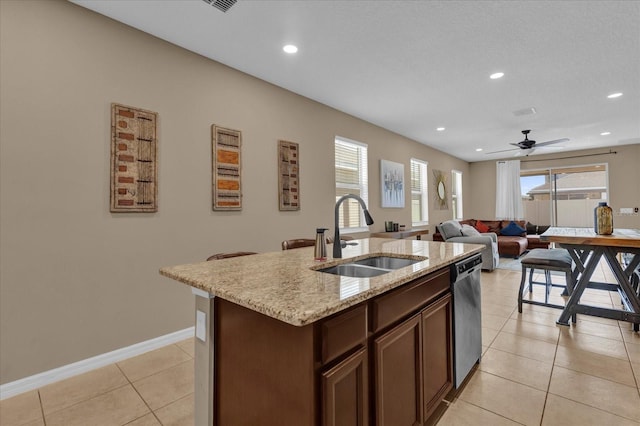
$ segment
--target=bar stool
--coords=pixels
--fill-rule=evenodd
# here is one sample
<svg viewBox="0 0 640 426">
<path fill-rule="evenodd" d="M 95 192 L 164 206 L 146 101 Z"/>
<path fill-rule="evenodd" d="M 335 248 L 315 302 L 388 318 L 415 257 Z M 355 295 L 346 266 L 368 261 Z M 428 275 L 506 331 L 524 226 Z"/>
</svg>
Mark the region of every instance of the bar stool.
<svg viewBox="0 0 640 426">
<path fill-rule="evenodd" d="M 294 249 L 304 247 L 315 246 L 315 239 L 292 239 L 286 240 L 281 242 L 282 250 Z M 341 236 L 341 240 L 348 241 L 353 240 L 353 237 L 345 236 Z M 333 236 L 326 237 L 326 241 L 329 245 L 333 243 Z"/>
<path fill-rule="evenodd" d="M 563 249 L 533 249 L 521 259 L 522 270 L 522 274 L 518 297 L 518 312 L 522 314 L 522 304 L 525 303 L 544 306 L 561 309 L 565 306 L 549 303 L 549 297 L 552 287 L 560 287 L 565 288 L 568 295 L 572 293 L 574 285 L 572 274 L 572 259 L 567 250 Z M 532 300 L 524 300 L 523 297 L 527 273 L 527 268 L 530 268 L 528 290 L 531 295 L 534 284 L 540 284 L 545 286 L 545 302 L 540 302 Z M 559 271 L 565 273 L 565 285 L 558 284 L 554 284 L 551 279 L 551 271 Z M 533 281 L 533 274 L 535 269 L 544 271 L 545 282 Z M 572 317 L 572 322 L 577 322 L 575 313 Z"/>
<path fill-rule="evenodd" d="M 205 260 L 209 261 L 223 259 L 241 256 L 257 254 L 258 253 L 252 252 L 233 252 L 229 253 L 218 253 L 210 256 Z"/>
<path fill-rule="evenodd" d="M 291 240 L 286 240 L 282 241 L 281 246 L 282 244 L 282 250 L 286 250 L 304 247 L 310 247 L 315 245 L 315 240 L 313 239 L 289 239 Z"/>
</svg>

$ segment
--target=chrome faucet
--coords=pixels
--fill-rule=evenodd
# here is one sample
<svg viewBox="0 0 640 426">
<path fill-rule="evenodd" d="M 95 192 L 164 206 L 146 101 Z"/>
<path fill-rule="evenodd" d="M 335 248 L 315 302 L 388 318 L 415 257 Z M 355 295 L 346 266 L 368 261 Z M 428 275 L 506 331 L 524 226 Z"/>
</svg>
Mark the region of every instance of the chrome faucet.
<svg viewBox="0 0 640 426">
<path fill-rule="evenodd" d="M 374 222 L 368 211 L 365 203 L 359 196 L 352 194 L 346 194 L 339 199 L 336 203 L 335 208 L 335 227 L 333 247 L 333 258 L 342 258 L 342 246 L 340 238 L 339 225 L 339 207 L 344 200 L 351 198 L 357 200 L 360 204 L 363 210 L 364 215 L 367 225 L 372 225 Z"/>
</svg>

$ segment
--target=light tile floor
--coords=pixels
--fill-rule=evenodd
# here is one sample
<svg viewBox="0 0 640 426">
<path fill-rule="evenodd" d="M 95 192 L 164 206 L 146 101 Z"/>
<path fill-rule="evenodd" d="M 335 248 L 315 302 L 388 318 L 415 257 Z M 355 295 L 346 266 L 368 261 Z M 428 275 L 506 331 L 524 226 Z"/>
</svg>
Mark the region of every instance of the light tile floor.
<svg viewBox="0 0 640 426">
<path fill-rule="evenodd" d="M 606 425 L 640 425 L 640 333 L 633 333 L 631 324 L 602 318 L 578 315 L 578 322 L 570 327 L 564 327 L 554 324 L 560 313 L 558 309 L 525 304 L 521 315 L 517 309 L 517 292 L 521 274 L 517 271 L 497 269 L 482 275 L 483 341 L 483 358 L 475 373 L 441 418 L 437 425 Z M 582 298 L 582 302 L 598 306 L 620 308 L 620 299 L 616 293 L 587 289 Z M 594 281 L 615 282 L 607 267 L 600 267 L 594 275 Z M 550 302 L 563 305 L 565 300 L 560 296 L 561 289 L 553 288 Z M 534 300 L 543 300 L 545 289 L 541 286 L 534 286 Z M 542 275 L 538 273 L 537 280 L 543 281 Z"/>
<path fill-rule="evenodd" d="M 521 272 L 497 269 L 490 273 L 482 273 L 483 341 L 483 356 L 482 361 L 464 389 L 450 405 L 437 424 L 450 425 L 640 425 L 640 334 L 632 332 L 630 323 L 579 315 L 577 324 L 564 328 L 555 324 L 560 310 L 525 304 L 521 315 L 517 311 L 517 292 Z M 193 338 L 139 356 L 14 397 L 0 402 L 0 426 L 104 425 L 122 426 L 193 425 Z M 616 294 L 588 289 L 582 299 L 603 306 L 617 306 L 619 299 Z M 602 268 L 594 279 L 613 282 L 611 275 Z M 559 289 L 553 289 L 552 300 L 563 305 Z M 534 297 L 541 297 L 543 287 L 535 286 Z"/>
<path fill-rule="evenodd" d="M 0 402 L 0 426 L 7 426 L 75 426 L 120 426 L 124 425 L 135 426 L 193 426 L 193 339 L 188 339 L 114 364 L 22 394 Z"/>
</svg>

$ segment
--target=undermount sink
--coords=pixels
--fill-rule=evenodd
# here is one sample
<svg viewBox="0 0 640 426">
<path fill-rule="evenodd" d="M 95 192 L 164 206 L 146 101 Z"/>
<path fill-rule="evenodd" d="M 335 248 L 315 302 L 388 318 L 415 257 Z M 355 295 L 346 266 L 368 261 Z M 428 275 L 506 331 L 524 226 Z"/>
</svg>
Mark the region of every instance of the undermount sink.
<svg viewBox="0 0 640 426">
<path fill-rule="evenodd" d="M 397 269 L 408 266 L 421 261 L 412 259 L 391 257 L 387 256 L 381 256 L 377 257 L 373 257 L 360 260 L 352 262 L 359 265 L 364 265 L 378 268 L 389 269 Z"/>
<path fill-rule="evenodd" d="M 390 269 L 384 269 L 361 265 L 353 263 L 344 264 L 338 265 L 328 268 L 317 270 L 320 272 L 328 273 L 336 275 L 353 277 L 360 278 L 374 277 L 380 275 L 387 273 L 391 271 Z"/>
<path fill-rule="evenodd" d="M 387 256 L 376 256 L 367 258 L 322 269 L 316 271 L 342 276 L 346 276 L 358 278 L 365 278 L 378 276 L 419 262 L 425 259 L 415 259 L 399 258 Z"/>
</svg>

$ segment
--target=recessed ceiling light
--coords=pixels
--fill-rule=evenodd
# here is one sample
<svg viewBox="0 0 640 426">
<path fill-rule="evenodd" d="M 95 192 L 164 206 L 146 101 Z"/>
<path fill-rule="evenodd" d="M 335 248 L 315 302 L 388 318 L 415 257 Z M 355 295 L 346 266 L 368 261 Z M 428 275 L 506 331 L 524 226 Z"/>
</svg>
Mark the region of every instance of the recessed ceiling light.
<svg viewBox="0 0 640 426">
<path fill-rule="evenodd" d="M 607 96 L 607 98 L 611 99 L 616 98 L 617 98 L 623 95 L 623 93 L 617 92 L 619 93 L 614 93 Z"/>
<path fill-rule="evenodd" d="M 297 46 L 289 44 L 283 47 L 283 51 L 290 54 L 296 53 L 298 50 Z"/>
<path fill-rule="evenodd" d="M 479 152 L 483 151 L 483 148 L 478 148 L 474 151 Z"/>
<path fill-rule="evenodd" d="M 606 136 L 612 134 L 609 132 L 603 132 L 599 134 L 602 136 Z"/>
<path fill-rule="evenodd" d="M 446 129 L 443 127 L 438 127 L 436 130 L 440 132 L 444 131 Z"/>
<path fill-rule="evenodd" d="M 498 79 L 504 76 L 504 73 L 502 72 L 498 72 L 490 75 L 490 78 L 493 79 Z"/>
</svg>

